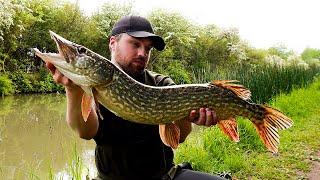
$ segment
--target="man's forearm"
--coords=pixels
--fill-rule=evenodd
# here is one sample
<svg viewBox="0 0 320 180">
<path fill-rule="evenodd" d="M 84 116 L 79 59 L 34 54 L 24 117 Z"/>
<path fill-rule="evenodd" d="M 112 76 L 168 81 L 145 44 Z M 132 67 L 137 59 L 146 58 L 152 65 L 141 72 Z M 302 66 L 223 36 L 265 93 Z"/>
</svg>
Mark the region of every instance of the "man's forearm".
<svg viewBox="0 0 320 180">
<path fill-rule="evenodd" d="M 71 90 L 66 88 L 67 104 L 67 122 L 72 129 L 78 132 L 79 136 L 84 139 L 90 139 L 94 137 L 97 131 L 98 127 L 98 118 L 94 109 L 92 109 L 88 117 L 87 121 L 84 121 L 81 110 L 81 104 L 83 92 L 82 90 Z"/>
</svg>

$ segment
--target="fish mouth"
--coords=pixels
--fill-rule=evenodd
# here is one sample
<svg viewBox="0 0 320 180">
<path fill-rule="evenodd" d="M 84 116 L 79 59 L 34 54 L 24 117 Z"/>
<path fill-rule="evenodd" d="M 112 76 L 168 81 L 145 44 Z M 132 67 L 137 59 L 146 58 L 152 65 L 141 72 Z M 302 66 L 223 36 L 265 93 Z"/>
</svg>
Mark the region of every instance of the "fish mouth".
<svg viewBox="0 0 320 180">
<path fill-rule="evenodd" d="M 64 38 L 57 34 L 52 31 L 49 31 L 51 37 L 55 42 L 57 46 L 59 54 L 62 56 L 63 56 L 67 63 L 73 62 L 78 54 L 77 48 L 77 44 L 74 43 Z"/>
<path fill-rule="evenodd" d="M 43 61 L 48 62 L 53 64 L 57 64 L 55 63 L 58 62 L 64 59 L 60 54 L 52 53 L 44 53 L 40 52 L 40 50 L 36 48 L 33 48 L 33 50 L 36 56 L 40 57 Z"/>
</svg>

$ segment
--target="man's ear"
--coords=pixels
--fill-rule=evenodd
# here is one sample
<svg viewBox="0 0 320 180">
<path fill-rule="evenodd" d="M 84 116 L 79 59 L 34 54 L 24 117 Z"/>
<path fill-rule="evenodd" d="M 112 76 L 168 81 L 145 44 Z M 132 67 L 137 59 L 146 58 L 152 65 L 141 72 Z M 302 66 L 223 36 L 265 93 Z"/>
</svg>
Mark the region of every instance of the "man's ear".
<svg viewBox="0 0 320 180">
<path fill-rule="evenodd" d="M 116 44 L 117 40 L 116 42 L 116 37 L 115 36 L 111 36 L 109 42 L 109 48 L 111 51 L 115 50 Z"/>
</svg>

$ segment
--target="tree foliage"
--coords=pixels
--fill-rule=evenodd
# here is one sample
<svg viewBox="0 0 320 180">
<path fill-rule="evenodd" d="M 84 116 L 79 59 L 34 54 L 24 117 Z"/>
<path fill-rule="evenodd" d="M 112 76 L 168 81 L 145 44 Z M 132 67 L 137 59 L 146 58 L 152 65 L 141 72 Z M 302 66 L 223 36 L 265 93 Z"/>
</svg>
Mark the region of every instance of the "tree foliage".
<svg viewBox="0 0 320 180">
<path fill-rule="evenodd" d="M 320 49 L 308 48 L 307 48 L 302 52 L 301 56 L 302 60 L 307 61 L 305 62 L 312 61 L 320 61 Z"/>
<path fill-rule="evenodd" d="M 74 42 L 81 44 L 102 55 L 108 58 L 110 57 L 108 42 L 112 27 L 119 18 L 125 15 L 134 14 L 139 15 L 139 13 L 133 11 L 132 4 L 121 5 L 114 3 L 106 3 L 89 16 L 82 12 L 78 5 L 69 1 L 47 0 L 2 0 L 0 3 L 0 73 L 12 72 L 35 73 L 39 73 L 43 64 L 39 58 L 35 57 L 31 49 L 36 47 L 42 51 L 51 52 L 55 52 L 56 48 L 54 43 L 50 37 L 48 31 L 51 30 Z M 220 28 L 213 24 L 204 26 L 199 25 L 178 13 L 162 9 L 154 9 L 147 17 L 153 25 L 155 32 L 164 38 L 166 43 L 166 47 L 164 51 L 160 52 L 153 50 L 148 69 L 169 75 L 179 83 L 188 83 L 194 79 L 199 79 L 203 72 L 213 72 L 219 68 L 225 68 L 237 66 L 254 67 L 272 63 L 284 64 L 288 65 L 293 64 L 298 65 L 315 64 L 319 65 L 320 50 L 316 49 L 308 48 L 299 56 L 289 49 L 282 45 L 278 45 L 267 49 L 257 49 L 252 47 L 240 38 L 238 30 L 233 28 L 226 29 Z M 34 80 L 21 81 L 28 87 L 29 81 L 33 84 Z M 42 84 L 41 87 L 48 87 Z M 50 83 L 51 81 L 42 81 Z"/>
</svg>

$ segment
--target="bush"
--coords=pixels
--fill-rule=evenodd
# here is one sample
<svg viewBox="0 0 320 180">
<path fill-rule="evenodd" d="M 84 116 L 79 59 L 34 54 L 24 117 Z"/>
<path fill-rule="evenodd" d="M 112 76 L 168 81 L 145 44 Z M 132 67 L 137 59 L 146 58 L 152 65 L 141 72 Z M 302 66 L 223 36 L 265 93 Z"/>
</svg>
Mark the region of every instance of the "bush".
<svg viewBox="0 0 320 180">
<path fill-rule="evenodd" d="M 51 75 L 49 74 L 45 68 L 40 68 L 39 73 L 33 75 L 35 78 L 36 76 L 37 81 L 34 82 L 35 90 L 35 92 L 42 93 L 48 92 L 52 92 L 53 90 L 53 83 Z"/>
<path fill-rule="evenodd" d="M 48 93 L 60 91 L 64 91 L 64 87 L 54 82 L 52 77 L 49 73 L 45 68 L 41 68 L 43 69 L 40 69 L 39 73 L 26 73 L 22 71 L 18 71 L 11 73 L 10 73 L 9 77 L 11 81 L 16 93 Z"/>
<path fill-rule="evenodd" d="M 11 73 L 9 77 L 12 81 L 15 87 L 15 89 L 17 93 L 28 93 L 33 91 L 33 88 L 32 83 L 28 77 L 27 74 L 21 71 L 18 71 Z"/>
<path fill-rule="evenodd" d="M 9 95 L 14 93 L 14 87 L 12 82 L 7 75 L 0 75 L 0 94 L 3 95 Z"/>
<path fill-rule="evenodd" d="M 191 81 L 190 76 L 188 72 L 185 68 L 183 64 L 179 61 L 174 60 L 170 62 L 167 68 L 162 73 L 166 74 L 170 76 L 170 78 L 172 78 L 176 84 L 182 84 L 191 83 Z"/>
<path fill-rule="evenodd" d="M 41 68 L 39 71 L 39 82 L 37 83 L 38 87 L 39 85 L 38 92 L 51 92 L 64 91 L 64 87 L 61 85 L 54 82 L 52 76 L 48 71 L 46 68 Z"/>
</svg>

